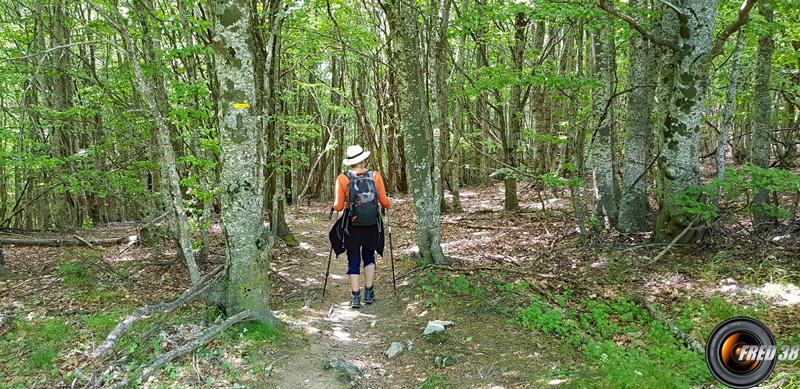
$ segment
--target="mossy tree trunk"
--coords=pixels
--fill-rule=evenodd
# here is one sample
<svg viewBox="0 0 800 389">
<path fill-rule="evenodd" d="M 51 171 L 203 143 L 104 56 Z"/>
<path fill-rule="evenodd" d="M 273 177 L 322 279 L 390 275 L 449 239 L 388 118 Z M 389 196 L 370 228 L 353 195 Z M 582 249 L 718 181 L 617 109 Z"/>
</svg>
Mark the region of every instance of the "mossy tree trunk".
<svg viewBox="0 0 800 389">
<path fill-rule="evenodd" d="M 676 48 L 672 56 L 662 57 L 663 61 L 674 61 L 674 64 L 666 64 L 661 68 L 674 73 L 663 75 L 662 79 L 667 82 L 668 101 L 665 118 L 658 131 L 661 154 L 658 160 L 659 171 L 658 194 L 660 208 L 656 223 L 656 236 L 661 239 L 670 239 L 681 233 L 692 221 L 691 215 L 684 214 L 681 210 L 681 205 L 674 202 L 679 193 L 700 183 L 699 144 L 700 125 L 704 114 L 704 100 L 708 82 L 708 76 L 717 10 L 719 0 L 683 0 L 676 4 L 683 12 L 676 18 L 670 18 L 678 24 L 673 28 L 676 34 L 673 38 Z M 689 242 L 702 236 L 702 230 L 696 230 L 684 235 L 681 242 Z"/>
<path fill-rule="evenodd" d="M 273 235 L 264 225 L 264 157 L 261 153 L 264 127 L 259 121 L 255 89 L 254 60 L 254 39 L 250 4 L 248 0 L 221 0 L 216 2 L 215 35 L 213 44 L 217 62 L 216 71 L 220 86 L 219 104 L 220 118 L 221 175 L 220 180 L 223 231 L 226 244 L 227 270 L 223 303 L 228 315 L 234 315 L 249 309 L 255 320 L 270 323 L 277 323 L 269 307 L 270 282 L 269 277 L 268 255 L 274 243 Z"/>
<path fill-rule="evenodd" d="M 421 262 L 426 263 L 444 263 L 445 259 L 441 246 L 440 211 L 432 180 L 431 167 L 432 144 L 433 139 L 420 58 L 422 54 L 420 47 L 420 29 L 417 13 L 407 1 L 401 0 L 387 1 L 385 8 L 391 29 L 396 40 L 394 47 L 398 54 L 397 69 L 397 82 L 400 102 L 401 128 L 405 136 L 405 148 L 407 160 L 406 167 L 416 214 L 416 233 Z"/>
</svg>

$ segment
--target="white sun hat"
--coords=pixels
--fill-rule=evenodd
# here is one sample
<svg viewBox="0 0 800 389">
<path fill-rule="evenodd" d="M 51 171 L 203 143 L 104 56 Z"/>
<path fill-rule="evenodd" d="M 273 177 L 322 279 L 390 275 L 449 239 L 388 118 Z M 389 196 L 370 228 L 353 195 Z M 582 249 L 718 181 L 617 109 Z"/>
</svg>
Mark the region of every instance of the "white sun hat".
<svg viewBox="0 0 800 389">
<path fill-rule="evenodd" d="M 347 147 L 346 153 L 346 157 L 343 161 L 343 164 L 349 166 L 354 165 L 365 160 L 369 157 L 371 153 L 365 150 L 359 145 L 352 145 Z"/>
</svg>

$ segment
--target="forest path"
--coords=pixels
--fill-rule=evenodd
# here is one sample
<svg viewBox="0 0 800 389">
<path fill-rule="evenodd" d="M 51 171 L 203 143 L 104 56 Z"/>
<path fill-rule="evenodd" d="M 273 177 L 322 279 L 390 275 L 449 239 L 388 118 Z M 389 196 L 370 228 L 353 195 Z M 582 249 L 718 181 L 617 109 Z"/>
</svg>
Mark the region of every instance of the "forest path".
<svg viewBox="0 0 800 389">
<path fill-rule="evenodd" d="M 385 366 L 383 353 L 388 346 L 382 342 L 377 333 L 391 327 L 393 323 L 403 311 L 404 304 L 393 296 L 388 240 L 384 259 L 378 256 L 375 289 L 377 294 L 376 303 L 368 305 L 363 303 L 361 309 L 349 308 L 350 296 L 346 256 L 332 257 L 326 295 L 321 297 L 330 247 L 327 234 L 335 219 L 328 220 L 328 216 L 317 207 L 298 207 L 289 217 L 289 223 L 299 242 L 298 247 L 283 249 L 277 259 L 273 260 L 278 281 L 290 283 L 294 292 L 290 293 L 284 303 L 275 307 L 278 315 L 294 330 L 302 330 L 309 342 L 308 346 L 284 359 L 282 363 L 276 363 L 273 384 L 280 388 L 326 388 L 349 387 L 353 384 L 346 374 L 326 368 L 330 360 L 340 359 L 351 363 L 359 369 L 363 375 L 358 382 L 358 387 L 381 388 L 391 387 L 392 374 Z"/>
<path fill-rule="evenodd" d="M 295 248 L 278 243 L 271 263 L 274 268 L 274 310 L 292 329 L 303 331 L 304 347 L 294 349 L 276 365 L 267 385 L 282 388 L 334 388 L 355 386 L 362 388 L 418 388 L 425 382 L 438 386 L 444 381 L 455 387 L 511 388 L 551 385 L 552 380 L 562 378 L 561 367 L 574 365 L 571 352 L 565 352 L 556 338 L 532 336 L 530 332 L 508 322 L 508 317 L 488 308 L 484 289 L 470 289 L 475 295 L 454 296 L 439 289 L 451 287 L 454 279 L 443 273 L 437 276 L 413 271 L 415 264 L 409 257 L 415 249 L 415 227 L 411 199 L 405 196 L 393 198 L 391 216 L 398 295 L 393 295 L 388 240 L 384 259 L 378 255 L 375 285 L 377 302 L 357 310 L 349 308 L 350 295 L 345 255 L 332 258 L 326 296 L 321 298 L 329 249 L 328 232 L 334 221 L 328 219 L 328 204 L 316 203 L 294 207 L 286 218 L 299 243 Z M 536 213 L 506 214 L 502 212 L 502 191 L 492 187 L 461 193 L 468 206 L 465 213 L 443 215 L 443 248 L 462 266 L 517 266 L 520 262 L 537 261 L 539 271 L 555 273 L 571 267 L 543 252 L 552 240 L 573 226 L 564 220 L 544 220 Z M 428 320 L 446 320 L 455 322 L 440 342 L 433 342 L 421 336 Z M 328 362 L 336 359 L 345 360 L 359 368 L 364 376 L 352 382 L 342 374 L 325 368 Z M 395 358 L 390 359 L 383 355 L 393 341 L 403 343 L 405 350 Z M 443 368 L 433 363 L 437 356 L 457 357 L 456 365 Z M 527 199 L 527 209 L 537 209 L 534 199 Z M 483 288 L 494 288 L 493 281 L 487 280 Z"/>
</svg>

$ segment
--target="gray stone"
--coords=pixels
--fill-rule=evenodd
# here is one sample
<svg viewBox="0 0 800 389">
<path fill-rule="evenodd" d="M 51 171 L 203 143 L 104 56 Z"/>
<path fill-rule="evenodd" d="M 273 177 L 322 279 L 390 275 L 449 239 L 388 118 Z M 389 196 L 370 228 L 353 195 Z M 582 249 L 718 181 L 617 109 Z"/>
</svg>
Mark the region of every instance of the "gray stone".
<svg viewBox="0 0 800 389">
<path fill-rule="evenodd" d="M 390 359 L 400 354 L 404 349 L 402 343 L 398 342 L 392 342 L 389 347 L 385 354 Z"/>
<path fill-rule="evenodd" d="M 428 335 L 436 332 L 440 332 L 445 331 L 446 327 L 455 324 L 451 321 L 434 320 L 428 322 L 424 331 L 422 335 Z"/>
<path fill-rule="evenodd" d="M 330 360 L 326 363 L 325 368 L 334 370 L 336 372 L 346 374 L 351 380 L 356 380 L 362 377 L 362 373 L 359 368 L 354 365 L 351 362 L 338 358 Z"/>
<path fill-rule="evenodd" d="M 449 340 L 449 332 L 439 331 L 441 332 L 434 332 L 428 335 L 423 335 L 423 340 L 427 343 L 437 345 L 445 343 Z"/>
<path fill-rule="evenodd" d="M 434 357 L 434 365 L 437 367 L 442 368 L 452 366 L 457 362 L 457 358 L 454 356 L 442 355 L 438 355 Z"/>
</svg>

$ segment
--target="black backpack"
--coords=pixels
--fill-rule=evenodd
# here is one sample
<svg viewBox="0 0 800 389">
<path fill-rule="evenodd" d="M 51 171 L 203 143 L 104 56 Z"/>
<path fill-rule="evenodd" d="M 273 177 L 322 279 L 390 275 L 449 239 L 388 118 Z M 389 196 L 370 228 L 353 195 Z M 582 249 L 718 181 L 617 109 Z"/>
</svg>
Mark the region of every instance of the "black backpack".
<svg viewBox="0 0 800 389">
<path fill-rule="evenodd" d="M 354 226 L 370 226 L 378 224 L 380 219 L 378 197 L 373 171 L 368 171 L 361 176 L 351 172 L 346 173 L 349 180 L 349 192 L 348 192 L 350 224 Z"/>
</svg>

